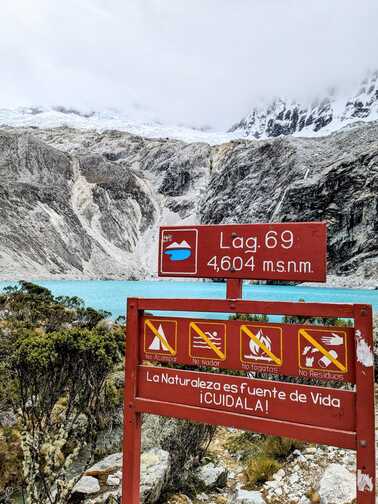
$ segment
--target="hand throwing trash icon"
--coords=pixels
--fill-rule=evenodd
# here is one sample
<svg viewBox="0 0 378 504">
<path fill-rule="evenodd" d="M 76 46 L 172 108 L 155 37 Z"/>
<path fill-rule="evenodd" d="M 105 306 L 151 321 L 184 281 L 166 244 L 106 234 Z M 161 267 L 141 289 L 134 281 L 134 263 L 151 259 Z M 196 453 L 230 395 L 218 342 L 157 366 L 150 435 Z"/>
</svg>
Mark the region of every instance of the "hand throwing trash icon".
<svg viewBox="0 0 378 504">
<path fill-rule="evenodd" d="M 307 370 L 311 369 L 337 373 L 345 373 L 348 371 L 347 358 L 347 332 L 325 328 L 321 329 L 309 327 L 302 327 L 298 330 L 299 354 L 299 367 Z"/>
<path fill-rule="evenodd" d="M 326 368 L 330 365 L 332 361 L 326 356 L 325 355 L 320 359 L 319 359 L 318 363 L 322 368 Z M 329 353 L 334 359 L 337 359 L 338 355 L 336 351 L 334 350 L 330 350 Z"/>
</svg>

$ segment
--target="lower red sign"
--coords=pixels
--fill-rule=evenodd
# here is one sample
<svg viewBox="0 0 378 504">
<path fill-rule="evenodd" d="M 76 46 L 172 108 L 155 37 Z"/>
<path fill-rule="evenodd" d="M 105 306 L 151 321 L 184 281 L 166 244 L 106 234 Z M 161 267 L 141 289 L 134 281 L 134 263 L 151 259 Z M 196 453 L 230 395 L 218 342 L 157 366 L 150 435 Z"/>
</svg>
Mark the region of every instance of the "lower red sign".
<svg viewBox="0 0 378 504">
<path fill-rule="evenodd" d="M 355 430 L 355 394 L 351 391 L 262 380 L 218 374 L 187 371 L 175 369 L 141 366 L 139 370 L 138 395 L 144 398 L 173 403 L 238 413 L 246 415 L 267 417 L 271 419 L 291 421 L 293 422 L 350 431 Z"/>
</svg>

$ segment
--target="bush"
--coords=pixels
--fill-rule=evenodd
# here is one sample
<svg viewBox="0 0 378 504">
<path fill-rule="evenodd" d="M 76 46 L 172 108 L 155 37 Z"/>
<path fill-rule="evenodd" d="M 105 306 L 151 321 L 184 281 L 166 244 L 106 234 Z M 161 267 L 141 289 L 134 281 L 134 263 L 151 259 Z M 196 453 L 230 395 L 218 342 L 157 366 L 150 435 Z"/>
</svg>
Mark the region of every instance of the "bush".
<svg viewBox="0 0 378 504">
<path fill-rule="evenodd" d="M 24 471 L 30 503 L 63 503 L 68 501 L 74 484 L 77 480 L 66 481 L 67 470 L 77 457 L 81 448 L 87 445 L 91 456 L 95 451 L 97 434 L 100 421 L 100 402 L 105 382 L 115 363 L 120 357 L 115 335 L 104 331 L 75 328 L 46 334 L 39 334 L 31 330 L 24 330 L 16 340 L 10 363 L 18 389 L 18 405 L 21 411 L 21 429 L 24 460 Z M 53 492 L 54 486 L 58 489 L 55 496 Z M 88 464 L 92 461 L 89 457 Z"/>
<path fill-rule="evenodd" d="M 268 436 L 264 443 L 264 451 L 267 456 L 273 458 L 277 460 L 284 460 L 294 451 L 303 449 L 306 443 L 288 438 L 276 436 Z"/>
<path fill-rule="evenodd" d="M 257 314 L 241 313 L 237 313 L 230 316 L 229 315 L 229 320 L 233 320 L 252 321 L 264 323 L 269 322 L 269 317 L 265 314 Z"/>
<path fill-rule="evenodd" d="M 255 458 L 249 460 L 245 469 L 246 485 L 247 488 L 251 489 L 258 485 L 262 484 L 271 478 L 275 472 L 276 472 L 281 468 L 281 464 L 273 458 L 264 455 L 260 455 Z"/>
</svg>

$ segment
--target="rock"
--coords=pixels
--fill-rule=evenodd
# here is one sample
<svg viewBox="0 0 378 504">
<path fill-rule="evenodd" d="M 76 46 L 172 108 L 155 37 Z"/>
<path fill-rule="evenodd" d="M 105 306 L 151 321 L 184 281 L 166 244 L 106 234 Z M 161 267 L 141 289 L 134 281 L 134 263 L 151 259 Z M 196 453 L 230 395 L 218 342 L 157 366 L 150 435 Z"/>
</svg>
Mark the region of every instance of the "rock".
<svg viewBox="0 0 378 504">
<path fill-rule="evenodd" d="M 163 488 L 168 479 L 170 468 L 169 452 L 156 448 L 143 453 L 141 457 L 141 502 L 150 504 L 157 502 L 160 497 Z"/>
<path fill-rule="evenodd" d="M 109 475 L 117 470 L 117 469 L 122 468 L 122 452 L 116 453 L 108 456 L 102 460 L 95 464 L 86 471 L 85 475 L 90 476 L 96 477 L 104 484 L 105 484 Z"/>
<path fill-rule="evenodd" d="M 95 494 L 99 492 L 100 490 L 100 486 L 99 482 L 96 478 L 89 476 L 83 476 L 74 487 L 74 493 L 87 494 Z"/>
<path fill-rule="evenodd" d="M 214 465 L 213 463 L 209 463 L 204 466 L 200 467 L 196 472 L 196 476 L 199 480 L 200 484 L 209 489 L 214 488 L 221 488 L 225 486 L 227 481 L 228 474 L 228 470 L 223 467 Z"/>
<path fill-rule="evenodd" d="M 245 490 L 238 488 L 234 494 L 231 500 L 231 504 L 265 504 L 266 502 L 263 497 L 261 493 L 257 491 L 253 491 Z"/>
<path fill-rule="evenodd" d="M 85 500 L 85 504 L 120 504 L 121 502 L 121 489 L 120 489 L 113 491 L 105 492 L 94 498 L 90 498 Z"/>
<path fill-rule="evenodd" d="M 378 245 L 374 229 L 378 224 L 378 215 L 376 211 L 378 179 L 376 160 L 378 152 L 378 123 L 371 123 L 356 129 L 340 132 L 327 137 L 315 139 L 285 138 L 248 143 L 234 142 L 222 147 L 222 153 L 214 162 L 214 169 L 206 191 L 198 204 L 202 224 L 227 224 L 245 222 L 290 221 L 303 221 L 324 220 L 328 222 L 328 250 L 329 272 L 339 275 L 357 274 L 365 278 L 377 278 Z M 348 156 L 346 159 L 344 146 L 348 144 Z M 331 206 L 332 202 L 337 204 L 337 210 Z"/>
<path fill-rule="evenodd" d="M 168 504 L 192 504 L 192 500 L 187 496 L 183 494 L 178 494 L 171 497 L 170 497 L 167 503 Z"/>
<path fill-rule="evenodd" d="M 280 469 L 273 475 L 273 479 L 279 481 L 281 481 L 285 475 L 285 471 L 284 469 Z"/>
<path fill-rule="evenodd" d="M 107 479 L 106 484 L 108 486 L 117 486 L 121 483 L 121 479 L 118 476 L 114 475 L 109 475 Z"/>
<path fill-rule="evenodd" d="M 348 471 L 346 468 L 339 464 L 333 463 L 327 467 L 320 481 L 318 492 L 321 499 L 321 504 L 348 504 L 356 498 L 356 476 Z"/>
</svg>

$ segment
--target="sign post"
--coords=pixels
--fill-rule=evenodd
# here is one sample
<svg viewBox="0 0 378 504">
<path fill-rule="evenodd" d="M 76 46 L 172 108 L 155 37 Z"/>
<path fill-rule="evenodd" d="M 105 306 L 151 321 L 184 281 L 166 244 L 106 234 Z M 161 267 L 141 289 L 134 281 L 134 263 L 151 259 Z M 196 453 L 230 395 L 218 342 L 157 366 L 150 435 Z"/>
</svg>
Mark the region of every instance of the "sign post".
<svg viewBox="0 0 378 504">
<path fill-rule="evenodd" d="M 168 299 L 128 299 L 127 323 L 123 482 L 122 504 L 139 504 L 141 414 L 147 413 L 230 427 L 355 450 L 357 454 L 357 468 L 356 483 L 358 504 L 375 504 L 375 453 L 373 345 L 371 307 L 367 305 L 292 302 L 250 301 L 241 300 L 234 283 L 232 299 L 220 300 Z M 208 269 L 208 259 L 214 251 L 210 244 L 205 255 L 200 253 L 203 231 L 194 227 L 182 232 L 182 241 L 171 231 L 169 240 L 165 238 L 168 228 L 162 228 L 160 244 L 161 267 L 167 273 L 169 263 L 161 254 L 176 257 L 181 266 L 172 266 L 174 276 L 185 271 L 185 260 L 192 275 Z M 315 279 L 323 278 L 325 260 L 320 250 L 315 258 L 312 250 L 301 256 L 297 250 L 307 250 L 300 237 L 307 236 L 303 229 L 299 234 L 285 235 L 285 243 L 296 245 L 292 255 L 280 256 L 276 259 L 268 259 L 258 251 L 259 240 L 272 230 L 279 233 L 276 227 L 264 229 L 259 235 L 254 256 L 256 270 L 265 275 L 262 261 L 286 261 L 286 266 L 292 260 L 297 266 L 290 271 L 298 279 L 308 275 Z M 354 327 L 295 324 L 241 320 L 207 320 L 200 315 L 209 312 L 278 315 L 354 319 Z M 251 378 L 217 373 L 221 369 L 226 369 L 307 378 L 309 385 Z M 197 318 L 150 315 L 156 310 L 174 312 L 179 311 L 196 312 Z M 215 372 L 182 370 L 182 366 L 213 368 Z M 307 270 L 298 272 L 298 265 L 302 259 L 312 264 Z M 355 385 L 351 389 L 329 387 L 331 383 Z M 319 233 L 325 241 L 325 229 L 314 226 L 311 233 Z M 160 362 L 160 366 L 143 365 L 145 361 Z M 235 272 L 227 270 L 224 278 L 228 278 Z M 190 250 L 197 250 L 195 259 Z M 239 232 L 236 237 L 246 237 Z"/>
</svg>

